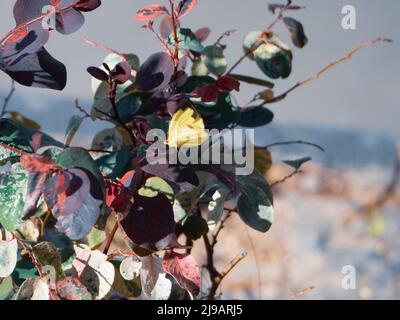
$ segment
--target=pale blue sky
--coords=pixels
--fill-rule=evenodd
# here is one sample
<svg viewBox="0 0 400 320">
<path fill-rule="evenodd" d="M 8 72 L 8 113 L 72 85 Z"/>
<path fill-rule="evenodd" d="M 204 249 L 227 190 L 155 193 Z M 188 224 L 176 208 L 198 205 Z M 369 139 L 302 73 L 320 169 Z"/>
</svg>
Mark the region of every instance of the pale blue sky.
<svg viewBox="0 0 400 320">
<path fill-rule="evenodd" d="M 291 13 L 292 16 L 302 21 L 310 41 L 304 50 L 294 49 L 294 70 L 289 79 L 284 81 L 277 81 L 276 91 L 280 92 L 319 69 L 325 64 L 338 58 L 363 40 L 383 36 L 393 38 L 396 42 L 392 45 L 379 45 L 365 49 L 350 61 L 335 68 L 315 82 L 296 91 L 283 102 L 272 106 L 276 114 L 276 122 L 327 125 L 331 126 L 376 129 L 386 129 L 400 134 L 399 123 L 400 115 L 398 97 L 400 81 L 400 54 L 399 23 L 400 0 L 297 0 L 295 4 L 307 6 L 306 10 Z M 122 52 L 132 52 L 138 54 L 142 61 L 150 54 L 162 49 L 149 32 L 140 28 L 141 24 L 132 19 L 138 9 L 157 1 L 149 0 L 103 0 L 103 6 L 94 12 L 86 14 L 86 25 L 74 35 L 65 37 L 54 33 L 47 47 L 54 56 L 65 63 L 69 72 L 68 86 L 62 93 L 19 87 L 17 93 L 19 99 L 14 100 L 13 109 L 23 110 L 44 124 L 45 130 L 49 119 L 55 121 L 61 132 L 65 129 L 67 116 L 73 113 L 72 100 L 77 97 L 84 101 L 89 101 L 91 94 L 89 75 L 85 71 L 89 65 L 98 65 L 106 53 L 84 43 L 82 39 L 85 36 L 114 48 Z M 236 33 L 225 41 L 228 45 L 226 53 L 232 63 L 242 54 L 241 46 L 243 37 L 247 32 L 263 28 L 271 21 L 272 15 L 267 11 L 268 0 L 199 0 L 198 8 L 183 20 L 183 25 L 194 29 L 206 26 L 214 29 L 210 39 L 214 41 L 224 30 L 237 29 Z M 341 26 L 341 8 L 347 4 L 355 5 L 357 12 L 357 31 L 344 31 Z M 4 34 L 13 26 L 12 11 L 14 0 L 3 0 L 0 21 L 0 30 Z M 237 69 L 238 72 L 263 77 L 253 62 L 247 61 Z M 244 86 L 238 98 L 243 102 L 254 94 L 250 87 Z M 0 89 L 3 93 L 9 85 L 9 80 L 6 75 L 0 74 Z M 285 41 L 290 42 L 286 30 L 280 25 L 275 29 Z M 71 101 L 71 110 L 66 110 L 65 100 Z M 46 102 L 49 98 L 52 103 L 50 108 Z M 167 0 L 158 0 L 161 4 Z"/>
</svg>

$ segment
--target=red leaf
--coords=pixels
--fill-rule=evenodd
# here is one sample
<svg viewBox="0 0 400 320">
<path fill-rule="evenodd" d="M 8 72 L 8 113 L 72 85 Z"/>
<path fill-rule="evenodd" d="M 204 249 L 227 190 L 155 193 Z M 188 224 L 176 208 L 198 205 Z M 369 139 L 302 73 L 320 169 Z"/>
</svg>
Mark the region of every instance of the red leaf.
<svg viewBox="0 0 400 320">
<path fill-rule="evenodd" d="M 84 285 L 80 281 L 77 277 L 66 276 L 67 277 L 58 281 L 56 285 L 57 292 L 60 298 L 64 300 L 92 300 L 92 296 Z"/>
<path fill-rule="evenodd" d="M 122 184 L 109 181 L 107 181 L 107 182 L 106 205 L 110 208 L 111 208 L 116 212 L 121 212 L 119 213 L 125 212 L 126 209 L 129 204 L 132 197 L 131 196 L 128 189 L 123 186 Z"/>
<path fill-rule="evenodd" d="M 135 15 L 135 20 L 142 21 L 153 20 L 158 17 L 165 14 L 168 14 L 168 10 L 163 5 L 155 4 L 144 8 L 138 11 L 136 17 Z"/>
<path fill-rule="evenodd" d="M 199 88 L 194 91 L 194 93 L 197 97 L 201 98 L 202 102 L 212 102 L 217 100 L 219 96 L 220 92 L 218 86 L 215 84 L 211 84 L 201 88 Z"/>
<path fill-rule="evenodd" d="M 200 269 L 194 257 L 188 254 L 180 254 L 173 252 L 165 253 L 162 265 L 165 272 L 173 276 L 180 286 L 188 291 L 192 298 L 193 299 L 197 297 L 200 292 Z"/>
<path fill-rule="evenodd" d="M 56 164 L 54 164 L 51 160 L 44 156 L 36 154 L 24 154 L 23 156 L 22 154 L 20 161 L 25 170 L 30 173 L 45 173 L 56 169 L 59 168 Z"/>
<path fill-rule="evenodd" d="M 185 16 L 191 11 L 192 11 L 195 6 L 196 6 L 198 1 L 196 0 L 182 0 L 179 5 L 177 9 L 177 14 L 179 19 L 184 17 Z"/>
<path fill-rule="evenodd" d="M 216 86 L 222 91 L 226 91 L 230 92 L 234 90 L 239 91 L 240 91 L 240 82 L 234 78 L 229 76 L 221 76 L 217 81 Z"/>
</svg>

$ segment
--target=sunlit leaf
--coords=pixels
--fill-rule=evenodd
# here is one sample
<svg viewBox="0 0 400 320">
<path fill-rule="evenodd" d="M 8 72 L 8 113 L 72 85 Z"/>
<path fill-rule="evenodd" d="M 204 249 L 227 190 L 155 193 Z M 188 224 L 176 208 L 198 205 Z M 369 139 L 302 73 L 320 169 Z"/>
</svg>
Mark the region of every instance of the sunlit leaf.
<svg viewBox="0 0 400 320">
<path fill-rule="evenodd" d="M 16 266 L 17 260 L 17 256 L 18 244 L 16 239 L 14 239 L 9 241 L 7 240 L 0 240 L 0 278 L 5 278 L 12 274 Z"/>
<path fill-rule="evenodd" d="M 197 297 L 200 292 L 200 269 L 194 257 L 188 254 L 180 254 L 173 252 L 165 254 L 163 260 L 162 265 L 165 272 L 173 276 L 180 286 L 188 291 L 193 299 Z"/>
<path fill-rule="evenodd" d="M 142 259 L 142 267 L 140 273 L 140 278 L 141 280 L 143 293 L 147 299 L 152 300 L 167 300 L 171 293 L 172 285 L 171 281 L 167 278 L 162 266 L 162 259 L 156 256 L 150 255 Z"/>
</svg>

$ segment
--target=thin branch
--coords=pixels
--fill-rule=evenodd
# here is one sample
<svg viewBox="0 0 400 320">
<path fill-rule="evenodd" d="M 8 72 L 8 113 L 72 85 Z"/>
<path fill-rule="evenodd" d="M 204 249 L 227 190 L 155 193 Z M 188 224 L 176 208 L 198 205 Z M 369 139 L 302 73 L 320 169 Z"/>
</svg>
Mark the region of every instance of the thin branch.
<svg viewBox="0 0 400 320">
<path fill-rule="evenodd" d="M 258 300 L 262 300 L 262 284 L 260 268 L 259 261 L 256 249 L 256 247 L 252 238 L 250 234 L 249 229 L 246 224 L 244 226 L 248 240 L 249 240 L 250 246 L 253 253 L 256 267 L 257 273 Z"/>
<path fill-rule="evenodd" d="M 245 54 L 241 56 L 237 62 L 233 64 L 231 68 L 227 71 L 226 75 L 228 75 L 232 73 L 245 59 L 247 57 L 251 54 L 257 49 L 260 42 L 263 41 L 263 38 L 270 33 L 275 26 L 283 17 L 283 13 L 289 9 L 292 3 L 292 0 L 288 0 L 286 5 L 281 9 L 279 13 L 269 26 L 263 31 L 261 35 L 255 42 L 251 47 Z"/>
<path fill-rule="evenodd" d="M 289 179 L 298 174 L 302 173 L 302 170 L 297 169 L 295 170 L 291 173 L 283 178 L 277 181 L 276 181 L 269 186 L 272 188 L 273 188 L 277 186 L 277 185 L 285 182 Z"/>
<path fill-rule="evenodd" d="M 76 98 L 75 101 L 75 108 L 79 110 L 78 111 L 84 115 L 84 117 L 89 118 L 91 117 L 89 113 L 81 106 L 78 98 Z"/>
<path fill-rule="evenodd" d="M 39 274 L 40 278 L 42 278 L 45 276 L 41 268 L 41 267 L 36 258 L 32 252 L 28 247 L 23 240 L 18 237 L 17 237 L 15 233 L 12 233 L 13 236 L 17 241 L 23 248 L 26 251 Z"/>
<path fill-rule="evenodd" d="M 319 145 L 318 144 L 300 140 L 296 140 L 294 141 L 277 142 L 264 146 L 265 147 L 260 147 L 260 149 L 268 149 L 272 147 L 286 145 L 300 144 L 305 145 L 311 146 L 316 148 L 323 152 L 325 152 L 325 149 Z"/>
<path fill-rule="evenodd" d="M 262 104 L 269 104 L 278 102 L 286 98 L 287 95 L 293 91 L 301 86 L 313 81 L 320 77 L 321 75 L 333 67 L 341 63 L 351 59 L 354 54 L 368 46 L 373 45 L 377 43 L 392 43 L 393 41 L 392 39 L 384 38 L 378 38 L 374 40 L 365 41 L 361 43 L 356 47 L 344 56 L 337 60 L 328 64 L 316 73 L 309 77 L 304 80 L 297 83 L 292 87 L 280 95 Z"/>
<path fill-rule="evenodd" d="M 233 30 L 228 30 L 223 33 L 216 41 L 214 44 L 214 46 L 219 45 L 221 45 L 221 41 L 226 37 L 228 37 L 232 35 L 232 34 L 236 32 L 236 29 L 231 29 Z"/>
<path fill-rule="evenodd" d="M 136 138 L 136 137 L 132 130 L 130 130 L 127 126 L 122 120 L 120 116 L 117 108 L 116 99 L 117 83 L 112 81 L 110 81 L 109 86 L 109 99 L 111 103 L 114 115 L 113 119 L 128 133 L 131 138 L 133 145 L 135 146 L 137 145 Z"/>
<path fill-rule="evenodd" d="M 5 143 L 0 141 L 0 146 L 8 150 L 16 153 L 20 155 L 26 154 L 26 152 L 24 150 L 20 149 L 17 148 L 9 145 Z"/>
<path fill-rule="evenodd" d="M 236 266 L 245 258 L 247 257 L 247 252 L 242 252 L 234 258 L 225 268 L 223 272 L 221 273 L 221 277 L 220 281 L 222 281 L 234 268 Z"/>
<path fill-rule="evenodd" d="M 119 222 L 118 217 L 117 217 L 113 228 L 110 234 L 107 239 L 106 244 L 103 251 L 104 254 L 107 255 L 112 243 L 117 231 L 119 227 Z"/>
<path fill-rule="evenodd" d="M 4 99 L 4 101 L 2 109 L 0 115 L 0 117 L 1 119 L 6 112 L 7 107 L 16 89 L 15 88 L 15 82 L 16 81 L 12 80 L 10 90 L 8 94 Z"/>
<path fill-rule="evenodd" d="M 297 299 L 301 297 L 308 292 L 309 292 L 315 289 L 315 286 L 310 286 L 306 288 L 305 288 L 298 292 L 293 294 L 292 297 L 293 300 Z"/>
<path fill-rule="evenodd" d="M 177 22 L 177 17 L 175 11 L 175 7 L 174 0 L 169 0 L 171 11 L 172 24 L 173 28 L 174 46 L 175 50 L 174 55 L 174 68 L 175 74 L 178 70 L 179 64 L 179 52 L 180 48 L 178 35 L 177 30 L 178 29 Z"/>
</svg>

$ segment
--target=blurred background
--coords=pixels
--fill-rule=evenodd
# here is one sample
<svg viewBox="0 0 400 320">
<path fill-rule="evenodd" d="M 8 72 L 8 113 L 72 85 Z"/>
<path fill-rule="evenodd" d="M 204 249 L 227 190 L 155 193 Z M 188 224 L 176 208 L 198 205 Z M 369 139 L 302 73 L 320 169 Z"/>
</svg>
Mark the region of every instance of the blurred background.
<svg viewBox="0 0 400 320">
<path fill-rule="evenodd" d="M 325 149 L 325 154 L 308 146 L 282 146 L 271 149 L 274 165 L 267 178 L 272 182 L 289 174 L 291 169 L 280 161 L 311 155 L 314 160 L 303 167 L 302 173 L 275 188 L 276 223 L 268 234 L 260 234 L 246 229 L 236 216 L 230 218 L 217 247 L 217 263 L 221 268 L 240 252 L 246 250 L 249 254 L 222 283 L 222 298 L 279 299 L 400 299 L 400 194 L 398 180 L 396 141 L 400 138 L 398 90 L 400 82 L 400 42 L 398 37 L 400 2 L 396 0 L 375 1 L 371 0 L 297 0 L 296 4 L 306 6 L 306 10 L 294 11 L 289 14 L 302 22 L 310 43 L 302 50 L 294 49 L 294 68 L 289 80 L 276 82 L 276 93 L 280 93 L 342 56 L 362 41 L 382 36 L 394 39 L 394 43 L 369 47 L 354 56 L 351 60 L 333 68 L 319 79 L 295 91 L 283 101 L 271 107 L 276 116 L 274 125 L 256 131 L 256 142 L 261 145 L 290 140 L 304 140 L 319 144 Z M 82 105 L 89 111 L 93 95 L 86 67 L 100 64 L 107 53 L 84 43 L 82 38 L 86 37 L 125 53 L 133 52 L 143 60 L 150 54 L 161 50 L 158 42 L 133 19 L 136 11 L 149 4 L 148 0 L 103 0 L 103 7 L 86 15 L 87 23 L 79 32 L 67 37 L 53 33 L 47 49 L 68 67 L 68 83 L 64 92 L 40 91 L 19 86 L 7 109 L 17 111 L 40 123 L 45 131 L 63 140 L 68 118 L 77 113 L 73 101 L 78 97 Z M 214 41 L 226 30 L 237 29 L 235 33 L 222 42 L 228 45 L 226 54 L 231 63 L 241 56 L 243 36 L 248 32 L 264 28 L 274 18 L 268 10 L 268 0 L 199 0 L 198 7 L 183 20 L 183 25 L 195 29 L 207 26 L 213 30 L 210 41 Z M 2 0 L 0 29 L 4 35 L 15 25 L 12 16 L 13 0 Z M 357 9 L 357 30 L 343 30 L 341 8 L 349 3 Z M 356 290 L 342 289 L 342 268 L 347 265 L 354 266 L 356 271 Z M 102 125 L 87 121 L 79 132 L 78 143 L 85 145 Z M 245 61 L 236 72 L 263 77 L 256 65 L 250 61 Z M 0 74 L 0 96 L 7 96 L 11 80 L 4 74 Z M 237 99 L 241 102 L 247 101 L 254 95 L 255 89 L 244 85 Z M 289 37 L 281 24 L 274 29 L 288 43 Z M 201 257 L 201 244 L 196 253 Z"/>
</svg>

